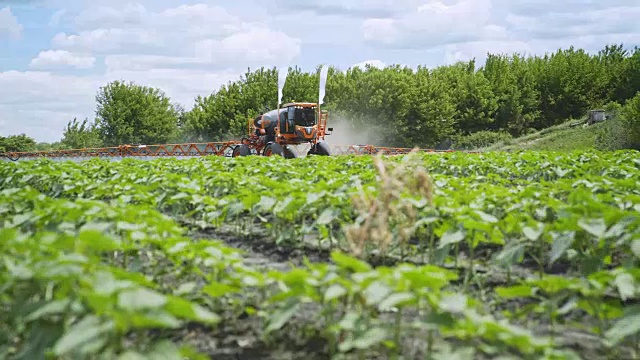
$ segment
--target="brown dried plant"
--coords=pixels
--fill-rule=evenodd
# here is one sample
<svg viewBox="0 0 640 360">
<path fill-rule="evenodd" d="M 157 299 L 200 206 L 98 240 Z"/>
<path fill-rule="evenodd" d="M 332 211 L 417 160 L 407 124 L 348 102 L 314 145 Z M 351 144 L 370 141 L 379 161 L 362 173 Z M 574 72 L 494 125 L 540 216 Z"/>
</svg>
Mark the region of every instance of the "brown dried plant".
<svg viewBox="0 0 640 360">
<path fill-rule="evenodd" d="M 426 169 L 422 166 L 418 152 L 415 148 L 398 162 L 390 161 L 384 161 L 381 155 L 374 156 L 374 163 L 379 179 L 377 186 L 377 193 L 362 189 L 356 194 L 351 199 L 358 216 L 355 223 L 345 226 L 345 234 L 351 253 L 355 256 L 360 257 L 367 256 L 371 250 L 379 250 L 381 255 L 386 254 L 391 245 L 397 245 L 403 248 L 407 245 L 410 238 L 415 233 L 419 208 L 425 205 L 424 200 L 429 206 L 433 206 L 433 183 Z"/>
</svg>

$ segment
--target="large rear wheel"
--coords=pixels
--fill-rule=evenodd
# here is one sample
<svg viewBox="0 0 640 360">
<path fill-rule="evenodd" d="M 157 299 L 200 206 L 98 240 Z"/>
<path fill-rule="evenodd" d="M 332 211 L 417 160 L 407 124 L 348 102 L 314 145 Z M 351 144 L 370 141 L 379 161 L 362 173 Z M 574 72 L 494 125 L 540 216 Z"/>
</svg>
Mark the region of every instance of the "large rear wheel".
<svg viewBox="0 0 640 360">
<path fill-rule="evenodd" d="M 267 144 L 263 151 L 263 155 L 266 156 L 284 156 L 284 151 L 281 145 L 277 143 L 270 143 L 268 144 Z"/>
<path fill-rule="evenodd" d="M 297 150 L 290 146 L 285 146 L 283 149 L 284 153 L 284 157 L 287 159 L 291 159 L 296 158 L 298 157 L 298 153 Z"/>
<path fill-rule="evenodd" d="M 251 155 L 251 151 L 249 147 L 248 146 L 244 144 L 239 144 L 241 145 L 236 146 L 233 151 L 232 156 L 233 157 L 243 156 L 247 156 Z"/>
<path fill-rule="evenodd" d="M 329 145 L 325 142 L 319 142 L 314 145 L 311 148 L 308 153 L 308 155 L 314 155 L 329 156 L 331 155 L 331 151 Z"/>
</svg>

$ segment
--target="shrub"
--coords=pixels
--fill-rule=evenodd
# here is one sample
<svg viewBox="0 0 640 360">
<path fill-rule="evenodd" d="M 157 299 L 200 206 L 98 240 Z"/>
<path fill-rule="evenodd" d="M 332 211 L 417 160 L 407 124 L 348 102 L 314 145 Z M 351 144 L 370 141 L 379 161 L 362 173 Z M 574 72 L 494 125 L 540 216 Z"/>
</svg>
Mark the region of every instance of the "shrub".
<svg viewBox="0 0 640 360">
<path fill-rule="evenodd" d="M 472 150 L 487 147 L 495 144 L 499 142 L 508 143 L 514 138 L 507 132 L 480 131 L 467 135 L 459 135 L 454 138 L 452 148 L 460 150 Z"/>
<path fill-rule="evenodd" d="M 596 136 L 596 147 L 601 150 L 609 150 L 632 149 L 640 150 L 640 92 L 638 92 L 635 97 L 627 101 L 624 106 L 614 103 L 609 104 L 605 109 L 609 115 L 609 119 L 605 123 L 602 129 Z"/>
</svg>

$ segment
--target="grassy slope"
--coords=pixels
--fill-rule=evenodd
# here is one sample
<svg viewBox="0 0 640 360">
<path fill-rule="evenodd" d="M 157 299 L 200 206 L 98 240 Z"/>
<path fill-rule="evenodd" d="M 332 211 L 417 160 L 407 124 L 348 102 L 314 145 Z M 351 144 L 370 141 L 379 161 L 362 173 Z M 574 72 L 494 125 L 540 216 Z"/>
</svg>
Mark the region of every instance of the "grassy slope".
<svg viewBox="0 0 640 360">
<path fill-rule="evenodd" d="M 535 150 L 566 151 L 580 150 L 594 148 L 597 131 L 605 124 L 601 123 L 588 126 L 581 125 L 574 127 L 569 127 L 573 123 L 581 122 L 578 120 L 571 120 L 559 125 L 544 129 L 535 133 L 514 139 L 508 143 L 499 143 L 487 148 L 480 150 L 501 150 L 505 151 L 522 149 Z"/>
</svg>

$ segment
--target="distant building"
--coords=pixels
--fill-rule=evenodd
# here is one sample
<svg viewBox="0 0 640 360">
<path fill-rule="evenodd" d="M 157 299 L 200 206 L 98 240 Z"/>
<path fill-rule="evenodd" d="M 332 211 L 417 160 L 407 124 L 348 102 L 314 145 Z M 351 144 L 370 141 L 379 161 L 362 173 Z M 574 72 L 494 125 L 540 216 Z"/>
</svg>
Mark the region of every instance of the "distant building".
<svg viewBox="0 0 640 360">
<path fill-rule="evenodd" d="M 588 117 L 587 124 L 591 125 L 592 124 L 605 121 L 606 119 L 606 114 L 605 110 L 599 109 L 597 110 L 593 110 L 589 111 L 589 115 Z"/>
</svg>

